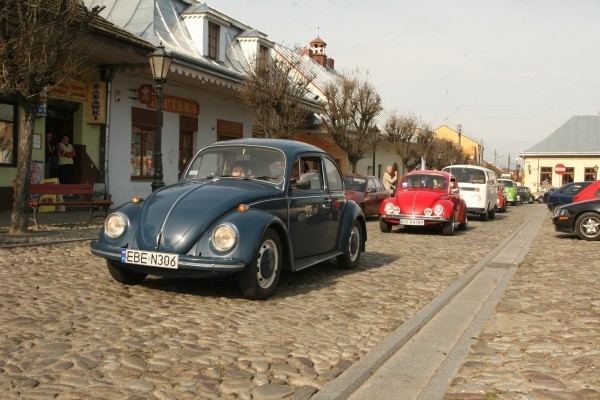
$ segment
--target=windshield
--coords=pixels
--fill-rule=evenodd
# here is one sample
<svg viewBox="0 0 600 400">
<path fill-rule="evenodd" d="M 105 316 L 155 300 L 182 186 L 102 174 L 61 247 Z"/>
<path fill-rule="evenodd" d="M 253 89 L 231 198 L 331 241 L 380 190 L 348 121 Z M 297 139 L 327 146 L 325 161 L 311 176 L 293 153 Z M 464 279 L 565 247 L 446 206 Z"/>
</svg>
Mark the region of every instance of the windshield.
<svg viewBox="0 0 600 400">
<path fill-rule="evenodd" d="M 448 167 L 443 170 L 452 174 L 457 178 L 458 183 L 482 184 L 486 184 L 486 179 L 485 172 L 482 170 L 473 168 L 461 167 Z"/>
<path fill-rule="evenodd" d="M 199 180 L 220 178 L 249 179 L 261 180 L 278 185 L 282 184 L 285 167 L 285 155 L 280 151 L 275 149 L 255 146 L 241 145 L 231 146 L 211 146 L 200 151 L 194 158 L 184 176 L 184 180 Z"/>
<path fill-rule="evenodd" d="M 351 190 L 363 192 L 365 191 L 366 183 L 366 179 L 361 177 L 348 176 L 344 176 L 344 185 L 347 190 Z"/>
<path fill-rule="evenodd" d="M 509 180 L 499 180 L 504 186 L 506 188 L 514 188 L 515 185 L 514 185 L 513 181 Z"/>
<path fill-rule="evenodd" d="M 421 188 L 437 189 L 441 189 L 443 190 L 447 189 L 447 180 L 444 176 L 440 175 L 426 174 L 412 174 L 406 176 L 403 180 L 400 185 L 402 189 Z"/>
</svg>

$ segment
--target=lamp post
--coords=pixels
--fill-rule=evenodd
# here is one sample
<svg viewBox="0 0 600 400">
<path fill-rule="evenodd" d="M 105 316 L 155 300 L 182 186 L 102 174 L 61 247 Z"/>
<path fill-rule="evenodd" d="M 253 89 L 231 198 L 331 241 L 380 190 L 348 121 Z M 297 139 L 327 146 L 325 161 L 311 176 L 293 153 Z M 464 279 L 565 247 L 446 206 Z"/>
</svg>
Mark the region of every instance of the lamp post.
<svg viewBox="0 0 600 400">
<path fill-rule="evenodd" d="M 156 124 L 157 122 L 154 152 L 154 179 L 151 186 L 153 192 L 164 186 L 161 147 L 162 123 L 162 86 L 166 80 L 172 59 L 167 53 L 161 43 L 153 53 L 148 56 L 153 77 L 156 84 L 157 108 L 157 113 Z"/>
<path fill-rule="evenodd" d="M 372 174 L 373 176 L 377 176 L 377 175 L 375 171 L 376 165 L 376 153 L 379 131 L 375 131 L 374 134 L 373 146 L 372 163 Z"/>
<path fill-rule="evenodd" d="M 596 176 L 596 180 L 598 180 L 598 170 L 599 168 L 597 164 L 593 167 L 594 172 Z"/>
</svg>

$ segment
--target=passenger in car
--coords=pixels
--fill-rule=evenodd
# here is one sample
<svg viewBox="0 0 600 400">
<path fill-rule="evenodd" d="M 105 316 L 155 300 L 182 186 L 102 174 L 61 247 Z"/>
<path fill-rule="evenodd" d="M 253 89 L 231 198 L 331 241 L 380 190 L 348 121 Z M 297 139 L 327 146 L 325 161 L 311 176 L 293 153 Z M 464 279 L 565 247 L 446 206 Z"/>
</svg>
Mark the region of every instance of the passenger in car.
<svg viewBox="0 0 600 400">
<path fill-rule="evenodd" d="M 240 164 L 239 163 L 237 164 L 233 164 L 231 170 L 231 175 L 235 177 L 245 177 L 246 175 L 246 171 L 244 167 Z"/>
</svg>

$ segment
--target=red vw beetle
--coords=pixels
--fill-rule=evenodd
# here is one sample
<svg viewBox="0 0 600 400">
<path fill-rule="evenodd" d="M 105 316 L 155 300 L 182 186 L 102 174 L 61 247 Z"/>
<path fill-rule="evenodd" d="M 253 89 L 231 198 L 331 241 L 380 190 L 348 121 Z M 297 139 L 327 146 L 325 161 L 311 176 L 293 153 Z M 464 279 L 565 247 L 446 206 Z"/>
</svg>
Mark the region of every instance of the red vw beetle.
<svg viewBox="0 0 600 400">
<path fill-rule="evenodd" d="M 422 170 L 410 172 L 404 175 L 398 185 L 396 195 L 389 199 L 384 200 L 380 209 L 380 228 L 382 232 L 390 232 L 393 225 L 399 225 L 407 227 L 440 226 L 444 235 L 454 235 L 455 228 L 466 230 L 468 225 L 466 204 L 459 194 L 459 189 L 456 178 L 451 174 L 440 171 Z"/>
</svg>

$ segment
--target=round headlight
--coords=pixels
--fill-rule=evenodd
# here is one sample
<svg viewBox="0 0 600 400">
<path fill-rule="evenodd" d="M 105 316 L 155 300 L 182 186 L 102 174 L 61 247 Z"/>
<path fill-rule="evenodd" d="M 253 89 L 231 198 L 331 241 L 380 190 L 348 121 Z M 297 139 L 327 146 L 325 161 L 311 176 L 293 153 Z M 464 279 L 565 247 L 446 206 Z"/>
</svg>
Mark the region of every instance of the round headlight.
<svg viewBox="0 0 600 400">
<path fill-rule="evenodd" d="M 237 241 L 237 233 L 233 226 L 229 224 L 223 224 L 215 228 L 212 234 L 211 241 L 212 245 L 214 249 L 220 252 L 225 252 L 230 250 L 236 245 Z"/>
<path fill-rule="evenodd" d="M 400 208 L 396 206 L 392 203 L 387 203 L 384 208 L 385 213 L 388 214 L 399 214 L 400 212 Z"/>
<path fill-rule="evenodd" d="M 437 216 L 439 216 L 443 214 L 444 212 L 444 207 L 442 205 L 438 204 L 433 209 L 434 214 Z"/>
<path fill-rule="evenodd" d="M 481 196 L 477 195 L 476 194 L 473 198 L 473 200 L 477 202 L 481 201 Z"/>
<path fill-rule="evenodd" d="M 118 213 L 113 213 L 107 217 L 104 226 L 105 233 L 112 238 L 117 238 L 121 236 L 124 232 L 127 225 L 127 221 L 126 217 L 122 214 Z"/>
</svg>

